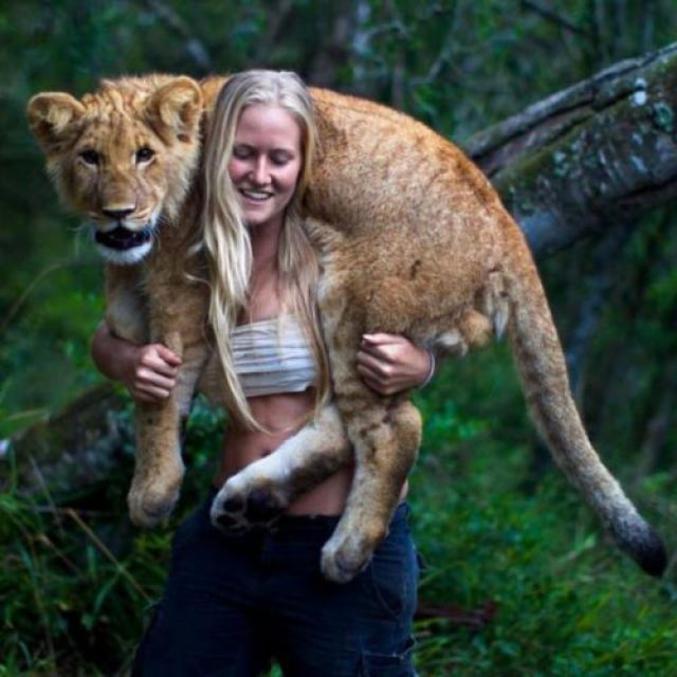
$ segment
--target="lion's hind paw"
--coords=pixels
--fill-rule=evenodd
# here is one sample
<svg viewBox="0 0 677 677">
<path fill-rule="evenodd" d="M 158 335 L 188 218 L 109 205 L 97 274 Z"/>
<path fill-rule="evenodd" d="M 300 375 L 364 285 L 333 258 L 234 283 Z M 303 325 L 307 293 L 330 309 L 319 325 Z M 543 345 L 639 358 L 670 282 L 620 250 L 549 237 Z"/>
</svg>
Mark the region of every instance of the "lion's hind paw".
<svg viewBox="0 0 677 677">
<path fill-rule="evenodd" d="M 367 567 L 374 550 L 380 539 L 370 539 L 358 531 L 344 537 L 339 528 L 321 550 L 321 569 L 325 578 L 337 583 L 347 583 Z"/>
<path fill-rule="evenodd" d="M 271 529 L 289 503 L 285 498 L 279 493 L 268 487 L 261 486 L 253 487 L 239 481 L 239 477 L 235 476 L 226 482 L 214 499 L 210 513 L 212 524 L 218 528 L 229 532 L 238 531 L 244 531 L 256 528 Z"/>
</svg>

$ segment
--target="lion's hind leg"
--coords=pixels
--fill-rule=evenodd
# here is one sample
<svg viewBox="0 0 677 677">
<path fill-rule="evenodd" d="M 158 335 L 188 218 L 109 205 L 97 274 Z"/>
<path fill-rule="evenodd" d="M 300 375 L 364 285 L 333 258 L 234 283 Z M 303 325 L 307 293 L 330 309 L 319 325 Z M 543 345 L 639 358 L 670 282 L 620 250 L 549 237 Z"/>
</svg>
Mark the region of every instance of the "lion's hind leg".
<svg viewBox="0 0 677 677">
<path fill-rule="evenodd" d="M 228 479 L 213 501 L 211 511 L 211 520 L 215 526 L 228 529 L 270 524 L 301 494 L 335 473 L 338 469 L 349 462 L 352 457 L 351 447 L 335 405 L 327 405 L 321 410 L 316 418 L 269 455 L 251 464 L 241 471 Z"/>
<path fill-rule="evenodd" d="M 375 549 L 387 535 L 388 525 L 397 506 L 404 483 L 417 455 L 421 437 L 421 418 L 417 409 L 409 401 L 395 398 L 388 401 L 376 396 L 367 406 L 348 407 L 343 413 L 349 436 L 354 443 L 356 462 L 355 474 L 344 512 L 332 536 L 323 548 L 321 566 L 324 576 L 336 582 L 347 582 L 360 572 L 368 563 Z"/>
</svg>

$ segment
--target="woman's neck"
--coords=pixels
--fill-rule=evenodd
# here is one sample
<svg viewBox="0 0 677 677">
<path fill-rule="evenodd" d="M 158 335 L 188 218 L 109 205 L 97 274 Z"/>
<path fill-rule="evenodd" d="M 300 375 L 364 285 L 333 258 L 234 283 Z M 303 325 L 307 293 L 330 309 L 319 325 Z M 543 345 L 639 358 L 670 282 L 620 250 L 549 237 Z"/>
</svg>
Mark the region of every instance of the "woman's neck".
<svg viewBox="0 0 677 677">
<path fill-rule="evenodd" d="M 254 279 L 262 274 L 277 274 L 278 247 L 282 228 L 282 220 L 281 218 L 274 221 L 254 226 L 250 230 L 250 239 L 252 250 L 252 278 Z"/>
<path fill-rule="evenodd" d="M 247 321 L 252 321 L 277 316 L 280 311 L 280 303 L 278 283 L 278 250 L 282 224 L 282 219 L 277 223 L 268 223 L 257 225 L 250 229 L 250 238 L 252 249 L 252 267 L 249 285 L 249 306 L 246 313 Z"/>
</svg>

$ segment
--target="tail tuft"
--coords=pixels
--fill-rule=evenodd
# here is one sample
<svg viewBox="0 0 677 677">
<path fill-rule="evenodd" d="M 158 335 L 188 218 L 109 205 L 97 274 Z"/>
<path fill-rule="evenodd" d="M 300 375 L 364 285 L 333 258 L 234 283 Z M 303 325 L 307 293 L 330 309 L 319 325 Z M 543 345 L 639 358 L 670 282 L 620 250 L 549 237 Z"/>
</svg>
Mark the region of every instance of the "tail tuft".
<svg viewBox="0 0 677 677">
<path fill-rule="evenodd" d="M 665 546 L 660 536 L 647 524 L 642 522 L 641 527 L 632 530 L 624 529 L 622 531 L 614 530 L 614 537 L 621 548 L 632 557 L 647 574 L 656 577 L 661 577 L 667 566 L 668 559 Z"/>
</svg>

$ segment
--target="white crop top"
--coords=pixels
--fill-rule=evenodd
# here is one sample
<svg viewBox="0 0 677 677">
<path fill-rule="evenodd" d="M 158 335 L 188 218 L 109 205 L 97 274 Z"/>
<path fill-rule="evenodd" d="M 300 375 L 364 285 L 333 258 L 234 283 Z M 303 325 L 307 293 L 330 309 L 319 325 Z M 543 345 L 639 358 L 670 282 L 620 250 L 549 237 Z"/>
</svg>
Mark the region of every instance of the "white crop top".
<svg viewBox="0 0 677 677">
<path fill-rule="evenodd" d="M 289 392 L 301 392 L 314 385 L 317 377 L 316 366 L 312 350 L 305 333 L 293 316 L 283 315 L 278 318 L 273 318 L 235 327 L 231 335 L 231 347 L 234 367 L 246 397 L 250 397 Z"/>
</svg>

